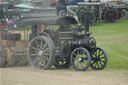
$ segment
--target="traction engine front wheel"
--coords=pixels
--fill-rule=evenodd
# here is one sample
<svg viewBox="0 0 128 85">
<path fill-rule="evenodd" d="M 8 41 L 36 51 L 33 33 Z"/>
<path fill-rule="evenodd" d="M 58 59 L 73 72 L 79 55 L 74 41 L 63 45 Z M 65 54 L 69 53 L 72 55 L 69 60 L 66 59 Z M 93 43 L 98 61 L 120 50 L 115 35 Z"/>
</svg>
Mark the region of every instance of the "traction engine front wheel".
<svg viewBox="0 0 128 85">
<path fill-rule="evenodd" d="M 83 71 L 87 70 L 90 65 L 91 59 L 90 55 L 88 51 L 89 50 L 85 50 L 87 49 L 80 47 L 82 48 L 77 48 L 73 51 L 71 55 L 71 60 L 70 58 L 72 66 L 76 71 Z"/>
<path fill-rule="evenodd" d="M 91 65 L 90 65 L 93 70 L 102 70 L 106 67 L 108 59 L 107 56 L 106 52 L 102 49 L 100 48 L 96 48 L 96 49 L 93 53 L 92 55 L 91 53 Z"/>
</svg>

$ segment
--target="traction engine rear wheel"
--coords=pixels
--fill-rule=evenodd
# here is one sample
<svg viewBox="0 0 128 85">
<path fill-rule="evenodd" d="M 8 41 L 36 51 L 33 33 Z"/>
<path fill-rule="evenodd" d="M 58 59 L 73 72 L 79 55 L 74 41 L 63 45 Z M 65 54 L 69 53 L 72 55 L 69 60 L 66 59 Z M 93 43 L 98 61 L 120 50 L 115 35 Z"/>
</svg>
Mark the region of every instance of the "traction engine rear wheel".
<svg viewBox="0 0 128 85">
<path fill-rule="evenodd" d="M 96 48 L 95 52 L 92 54 L 91 55 L 91 65 L 90 65 L 93 70 L 102 70 L 106 67 L 108 59 L 107 56 L 106 52 L 102 49 L 100 48 Z"/>
<path fill-rule="evenodd" d="M 54 50 L 55 47 L 51 39 L 47 37 L 41 36 L 37 37 L 36 37 L 31 41 L 29 49 L 29 60 L 31 65 L 36 68 L 41 69 L 47 69 L 51 67 L 55 61 Z"/>
<path fill-rule="evenodd" d="M 117 21 L 118 17 L 118 15 L 116 11 L 112 9 L 108 9 L 104 14 L 104 21 L 106 22 L 115 23 Z"/>
<path fill-rule="evenodd" d="M 77 48 L 72 52 L 71 56 L 71 60 L 70 58 L 72 66 L 76 71 L 83 71 L 87 70 L 90 65 L 91 59 L 89 52 L 84 48 Z"/>
</svg>

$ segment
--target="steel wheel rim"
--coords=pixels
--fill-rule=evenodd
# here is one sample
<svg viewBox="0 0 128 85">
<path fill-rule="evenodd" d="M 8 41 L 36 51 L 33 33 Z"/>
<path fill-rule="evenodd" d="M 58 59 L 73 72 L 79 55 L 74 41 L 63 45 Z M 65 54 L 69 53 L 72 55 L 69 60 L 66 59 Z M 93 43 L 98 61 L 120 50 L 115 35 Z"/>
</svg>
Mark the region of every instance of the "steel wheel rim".
<svg viewBox="0 0 128 85">
<path fill-rule="evenodd" d="M 105 68 L 107 64 L 107 55 L 103 49 L 99 48 L 97 48 L 95 52 L 91 55 L 92 59 L 91 57 L 91 67 L 95 70 L 101 70 Z"/>
<path fill-rule="evenodd" d="M 29 55 L 32 62 L 30 63 L 34 65 L 34 67 L 39 68 L 41 69 L 42 67 L 42 69 L 46 67 L 49 61 L 50 57 L 50 49 L 48 44 L 45 40 L 40 38 L 36 38 L 35 41 L 34 39 L 30 46 L 29 51 Z"/>
<path fill-rule="evenodd" d="M 90 60 L 90 55 L 88 54 L 86 49 L 82 48 L 77 48 L 79 49 L 74 50 L 71 56 L 72 56 L 71 63 L 72 61 L 73 68 L 77 68 L 74 70 L 81 71 L 85 71 L 88 67 L 90 64 L 90 62 L 91 58 Z"/>
<path fill-rule="evenodd" d="M 113 11 L 109 11 L 105 13 L 105 22 L 116 22 L 117 18 L 117 13 Z"/>
</svg>

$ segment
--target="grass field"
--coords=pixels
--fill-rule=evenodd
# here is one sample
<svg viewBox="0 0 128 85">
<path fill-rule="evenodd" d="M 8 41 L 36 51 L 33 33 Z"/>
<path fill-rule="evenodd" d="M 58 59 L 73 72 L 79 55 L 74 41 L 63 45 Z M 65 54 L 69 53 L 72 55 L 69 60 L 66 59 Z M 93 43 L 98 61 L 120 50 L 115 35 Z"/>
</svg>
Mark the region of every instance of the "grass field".
<svg viewBox="0 0 128 85">
<path fill-rule="evenodd" d="M 97 46 L 100 47 L 102 47 L 107 52 L 108 56 L 108 64 L 107 69 L 128 69 L 128 20 L 120 20 L 116 23 L 106 23 L 98 24 L 92 27 L 91 26 L 91 30 L 89 30 L 93 32 L 93 35 L 92 36 L 96 38 L 97 42 Z"/>
</svg>

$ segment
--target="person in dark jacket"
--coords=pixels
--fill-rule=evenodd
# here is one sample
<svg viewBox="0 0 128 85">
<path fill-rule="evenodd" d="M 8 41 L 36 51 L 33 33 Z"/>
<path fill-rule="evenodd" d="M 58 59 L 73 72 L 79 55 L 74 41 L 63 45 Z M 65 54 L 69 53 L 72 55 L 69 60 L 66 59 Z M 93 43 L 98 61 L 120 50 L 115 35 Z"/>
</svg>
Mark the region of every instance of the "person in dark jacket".
<svg viewBox="0 0 128 85">
<path fill-rule="evenodd" d="M 56 5 L 57 15 L 59 15 L 60 10 L 66 10 L 67 2 L 67 0 L 58 0 L 57 4 Z"/>
<path fill-rule="evenodd" d="M 14 1 L 12 0 L 8 2 L 10 3 L 9 4 L 8 9 L 13 9 L 14 7 Z"/>
</svg>

